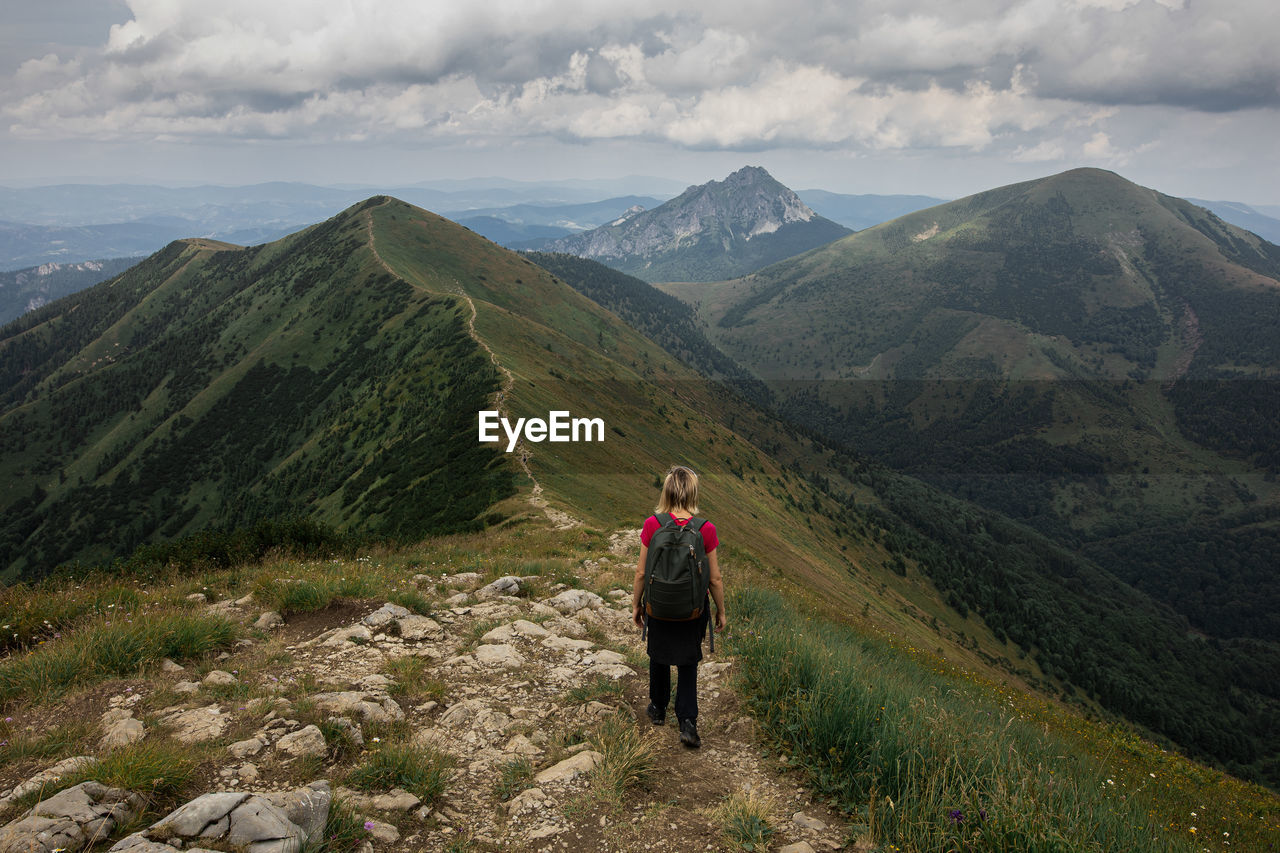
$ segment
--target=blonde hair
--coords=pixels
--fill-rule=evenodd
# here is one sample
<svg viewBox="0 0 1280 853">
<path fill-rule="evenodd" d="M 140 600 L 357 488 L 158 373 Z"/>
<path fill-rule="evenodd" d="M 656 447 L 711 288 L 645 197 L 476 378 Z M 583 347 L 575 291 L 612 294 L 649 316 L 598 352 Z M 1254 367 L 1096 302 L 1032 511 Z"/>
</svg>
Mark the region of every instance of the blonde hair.
<svg viewBox="0 0 1280 853">
<path fill-rule="evenodd" d="M 670 513 L 676 510 L 683 510 L 695 516 L 698 512 L 697 502 L 698 496 L 698 476 L 691 468 L 677 465 L 672 467 L 667 473 L 663 484 L 658 503 L 655 509 L 655 513 Z"/>
</svg>

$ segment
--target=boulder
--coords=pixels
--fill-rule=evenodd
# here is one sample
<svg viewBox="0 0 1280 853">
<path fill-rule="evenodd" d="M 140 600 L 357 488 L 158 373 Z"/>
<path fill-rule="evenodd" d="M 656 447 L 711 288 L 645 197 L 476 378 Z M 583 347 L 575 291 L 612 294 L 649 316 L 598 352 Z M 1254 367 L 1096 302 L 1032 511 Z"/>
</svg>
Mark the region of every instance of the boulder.
<svg viewBox="0 0 1280 853">
<path fill-rule="evenodd" d="M 164 726 L 174 729 L 173 738 L 185 743 L 191 743 L 217 739 L 221 736 L 229 721 L 228 717 L 222 713 L 220 707 L 215 704 L 199 708 L 189 709 L 174 709 L 167 713 L 162 712 L 161 722 Z"/>
<path fill-rule="evenodd" d="M 362 623 L 371 628 L 382 628 L 395 620 L 411 615 L 409 610 L 399 605 L 389 602 L 363 618 Z"/>
<path fill-rule="evenodd" d="M 386 794 L 376 795 L 368 799 L 369 806 L 380 811 L 391 811 L 408 812 L 421 804 L 421 800 L 416 796 L 402 789 L 394 789 Z"/>
<path fill-rule="evenodd" d="M 508 669 L 519 669 L 525 665 L 525 660 L 515 648 L 508 644 L 487 644 L 477 647 L 474 653 L 474 658 L 479 665 L 486 667 L 494 667 Z"/>
<path fill-rule="evenodd" d="M 363 748 L 365 741 L 360 727 L 347 718 L 339 716 L 331 716 L 326 719 L 327 724 L 344 732 L 347 738 L 355 748 Z"/>
<path fill-rule="evenodd" d="M 394 826 L 390 824 L 378 821 L 368 821 L 365 826 L 371 837 L 375 840 L 385 844 L 391 844 L 400 840 L 399 830 Z"/>
<path fill-rule="evenodd" d="M 254 624 L 254 628 L 265 631 L 269 631 L 284 626 L 285 622 L 281 614 L 275 611 L 266 611 L 260 615 Z"/>
<path fill-rule="evenodd" d="M 228 686 L 236 684 L 238 680 L 235 676 L 228 672 L 220 670 L 213 670 L 206 675 L 202 681 L 205 686 Z"/>
<path fill-rule="evenodd" d="M 505 806 L 510 817 L 515 817 L 528 812 L 538 812 L 542 810 L 547 799 L 546 793 L 540 788 L 535 787 L 527 789 L 516 796 Z"/>
<path fill-rule="evenodd" d="M 590 772 L 603 758 L 602 753 L 592 750 L 584 750 L 540 772 L 533 778 L 538 785 L 570 781 L 583 774 Z"/>
<path fill-rule="evenodd" d="M 518 635 L 530 638 L 539 639 L 550 636 L 550 632 L 539 624 L 526 620 L 521 619 L 511 623 L 510 627 L 513 632 Z"/>
<path fill-rule="evenodd" d="M 328 782 L 320 781 L 295 791 L 276 794 L 217 792 L 206 794 L 182 806 L 145 830 L 123 839 L 110 849 L 110 853 L 159 853 L 179 849 L 194 851 L 200 843 L 218 842 L 223 849 L 232 848 L 249 853 L 299 853 L 307 845 L 322 838 L 331 800 Z"/>
<path fill-rule="evenodd" d="M 633 676 L 635 673 L 630 667 L 622 664 L 595 664 L 584 670 L 583 675 L 587 677 L 598 676 L 608 678 L 615 681 L 624 678 Z"/>
<path fill-rule="evenodd" d="M 455 589 L 472 590 L 479 586 L 482 577 L 479 573 L 471 572 L 464 572 L 445 576 L 441 581 L 446 588 Z"/>
<path fill-rule="evenodd" d="M 257 754 L 264 748 L 265 744 L 264 740 L 260 736 L 236 742 L 228 746 L 227 749 L 231 756 L 238 759 L 243 759 Z"/>
<path fill-rule="evenodd" d="M 315 694 L 312 698 L 319 710 L 336 714 L 357 714 L 369 722 L 391 722 L 404 719 L 403 711 L 395 700 L 384 694 L 368 692 L 350 691 Z"/>
<path fill-rule="evenodd" d="M 604 600 L 595 593 L 579 589 L 572 589 L 561 592 L 546 602 L 551 607 L 562 614 L 569 615 L 584 609 L 594 609 L 604 606 Z"/>
<path fill-rule="evenodd" d="M 599 650 L 585 657 L 584 662 L 591 664 L 624 664 L 626 660 L 625 656 L 617 652 L 610 650 Z"/>
<path fill-rule="evenodd" d="M 542 640 L 542 645 L 553 650 L 569 652 L 570 651 L 583 651 L 594 648 L 595 644 L 589 640 L 579 639 L 557 636 L 550 636 Z"/>
<path fill-rule="evenodd" d="M 426 639 L 438 639 L 444 636 L 444 629 L 435 621 L 428 617 L 412 614 L 398 619 L 399 634 L 402 639 L 409 641 L 420 641 Z"/>
<path fill-rule="evenodd" d="M 507 596 L 514 596 L 519 594 L 523 587 L 523 579 L 516 576 L 503 576 L 474 592 L 476 596 L 481 602 Z"/>
<path fill-rule="evenodd" d="M 513 736 L 503 749 L 505 753 L 523 756 L 536 756 L 542 754 L 543 750 L 534 744 L 524 734 L 518 734 Z"/>
<path fill-rule="evenodd" d="M 327 753 L 328 747 L 323 734 L 317 726 L 309 725 L 299 730 L 281 737 L 276 744 L 277 749 L 295 757 L 314 756 L 323 756 Z"/>
<path fill-rule="evenodd" d="M 26 781 L 17 785 L 0 800 L 0 809 L 7 807 L 12 801 L 26 796 L 40 790 L 70 774 L 78 772 L 97 763 L 97 759 L 90 756 L 76 756 L 65 759 L 49 768 L 36 774 Z"/>
<path fill-rule="evenodd" d="M 350 643 L 366 644 L 372 641 L 373 635 L 369 628 L 361 624 L 333 629 L 322 634 L 313 641 L 327 647 L 346 648 Z"/>
<path fill-rule="evenodd" d="M 142 739 L 146 733 L 144 725 L 141 721 L 131 717 L 127 717 L 116 721 L 108 727 L 100 742 L 100 748 L 105 751 L 130 745 Z"/>
<path fill-rule="evenodd" d="M 485 644 L 497 644 L 510 643 L 516 636 L 511 625 L 500 625 L 490 630 L 480 637 L 480 643 Z"/>
<path fill-rule="evenodd" d="M 815 853 L 814 849 L 807 841 L 801 841 L 779 848 L 778 853 Z"/>
<path fill-rule="evenodd" d="M 36 805 L 17 820 L 0 829 L 0 853 L 52 853 L 64 850 L 81 850 L 98 841 L 105 840 L 120 826 L 133 820 L 144 808 L 143 796 L 121 789 L 108 787 L 96 782 L 88 781 L 62 791 Z"/>
</svg>

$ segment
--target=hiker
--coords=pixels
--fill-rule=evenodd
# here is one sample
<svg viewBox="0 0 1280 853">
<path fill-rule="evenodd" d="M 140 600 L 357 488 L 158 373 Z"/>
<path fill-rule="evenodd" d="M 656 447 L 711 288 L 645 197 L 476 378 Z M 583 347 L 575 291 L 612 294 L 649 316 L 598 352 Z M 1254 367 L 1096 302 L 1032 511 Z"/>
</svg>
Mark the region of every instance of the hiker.
<svg viewBox="0 0 1280 853">
<path fill-rule="evenodd" d="M 671 689 L 671 665 L 678 671 L 675 708 L 682 743 L 695 749 L 701 744 L 696 725 L 697 711 L 697 664 L 702 658 L 702 642 L 710 621 L 709 599 L 715 602 L 715 631 L 723 630 L 726 624 L 722 580 L 718 564 L 716 529 L 711 522 L 697 517 L 698 478 L 693 469 L 676 465 L 667 472 L 655 513 L 645 520 L 641 534 L 642 546 L 634 580 L 632 602 L 633 622 L 647 633 L 650 678 L 648 716 L 654 725 L 664 725 Z M 652 578 L 662 574 L 657 590 L 652 587 Z M 714 634 L 710 645 L 714 652 Z"/>
</svg>

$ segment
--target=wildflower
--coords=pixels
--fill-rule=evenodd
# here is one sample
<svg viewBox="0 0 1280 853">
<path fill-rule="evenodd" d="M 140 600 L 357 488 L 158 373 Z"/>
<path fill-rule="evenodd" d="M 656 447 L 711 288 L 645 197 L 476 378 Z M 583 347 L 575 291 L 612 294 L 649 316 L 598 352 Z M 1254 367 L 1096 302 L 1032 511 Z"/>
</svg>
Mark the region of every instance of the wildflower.
<svg viewBox="0 0 1280 853">
<path fill-rule="evenodd" d="M 953 823 L 958 824 L 963 823 L 964 817 L 962 811 L 958 810 L 952 810 L 949 814 L 949 818 Z"/>
<path fill-rule="evenodd" d="M 1190 826 L 1189 830 L 1191 834 L 1195 834 L 1197 832 L 1197 828 L 1194 826 Z"/>
<path fill-rule="evenodd" d="M 372 831 L 374 827 L 374 822 L 370 820 L 364 823 L 364 827 L 366 831 Z"/>
</svg>

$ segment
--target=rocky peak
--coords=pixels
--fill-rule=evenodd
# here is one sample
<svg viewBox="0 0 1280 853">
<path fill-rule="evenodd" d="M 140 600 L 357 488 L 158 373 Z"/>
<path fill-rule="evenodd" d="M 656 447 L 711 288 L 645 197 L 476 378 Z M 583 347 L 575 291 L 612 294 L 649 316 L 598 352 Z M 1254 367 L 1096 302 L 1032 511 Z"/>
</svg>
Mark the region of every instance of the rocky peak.
<svg viewBox="0 0 1280 853">
<path fill-rule="evenodd" d="M 687 188 L 681 195 L 651 210 L 631 212 L 604 226 L 550 243 L 546 249 L 597 259 L 649 280 L 661 280 L 668 267 L 676 272 L 665 274 L 668 279 L 712 280 L 746 272 L 845 235 L 848 230 L 815 214 L 792 190 L 775 180 L 764 168 L 748 165 L 721 179 Z M 748 243 L 763 236 L 776 234 L 789 226 L 787 239 L 771 249 L 747 248 Z M 679 253 L 695 249 L 697 274 L 682 263 Z M 716 253 L 724 257 L 711 260 Z"/>
</svg>

